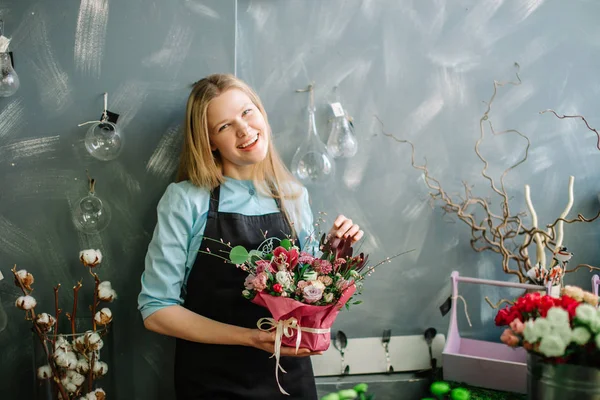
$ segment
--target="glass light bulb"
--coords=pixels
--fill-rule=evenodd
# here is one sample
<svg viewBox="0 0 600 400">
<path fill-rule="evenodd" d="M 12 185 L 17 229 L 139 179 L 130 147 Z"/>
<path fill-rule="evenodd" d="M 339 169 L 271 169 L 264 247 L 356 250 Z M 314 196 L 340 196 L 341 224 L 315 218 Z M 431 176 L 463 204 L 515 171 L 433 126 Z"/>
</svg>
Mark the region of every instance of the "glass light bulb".
<svg viewBox="0 0 600 400">
<path fill-rule="evenodd" d="M 334 157 L 339 158 L 349 158 L 354 156 L 357 152 L 358 148 L 358 144 L 354 134 L 353 126 L 349 121 L 347 115 L 343 115 L 334 118 L 327 144 L 327 148 Z"/>
<path fill-rule="evenodd" d="M 85 138 L 85 145 L 88 152 L 94 157 L 103 161 L 107 161 L 115 159 L 121 152 L 123 145 L 123 137 L 121 132 L 117 125 L 111 122 L 106 121 L 92 124 L 87 131 Z"/>
<path fill-rule="evenodd" d="M 89 194 L 89 195 L 79 200 L 73 211 L 73 222 L 76 228 L 81 231 L 88 234 L 92 234 L 100 232 L 106 228 L 110 222 L 111 216 L 110 209 L 106 203 L 92 193 Z"/>
<path fill-rule="evenodd" d="M 0 53 L 0 97 L 8 97 L 13 95 L 19 89 L 20 83 L 19 78 L 16 72 L 12 66 L 10 54 L 6 52 L 2 52 L 4 53 Z"/>
<path fill-rule="evenodd" d="M 292 173 L 304 184 L 323 185 L 332 181 L 335 174 L 335 168 L 333 160 L 325 145 L 318 136 L 315 120 L 314 110 L 309 107 L 309 121 L 308 134 L 304 142 L 300 145 L 295 154 L 292 161 Z"/>
</svg>

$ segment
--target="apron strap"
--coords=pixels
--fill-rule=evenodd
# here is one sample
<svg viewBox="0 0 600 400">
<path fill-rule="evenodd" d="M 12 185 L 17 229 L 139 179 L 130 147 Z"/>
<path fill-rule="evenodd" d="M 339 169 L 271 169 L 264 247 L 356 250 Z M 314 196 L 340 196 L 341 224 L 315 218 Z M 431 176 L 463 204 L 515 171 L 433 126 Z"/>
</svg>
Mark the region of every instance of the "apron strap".
<svg viewBox="0 0 600 400">
<path fill-rule="evenodd" d="M 209 216 L 215 217 L 217 215 L 219 206 L 220 190 L 220 186 L 216 186 L 210 193 L 209 213 L 208 211 Z"/>
</svg>

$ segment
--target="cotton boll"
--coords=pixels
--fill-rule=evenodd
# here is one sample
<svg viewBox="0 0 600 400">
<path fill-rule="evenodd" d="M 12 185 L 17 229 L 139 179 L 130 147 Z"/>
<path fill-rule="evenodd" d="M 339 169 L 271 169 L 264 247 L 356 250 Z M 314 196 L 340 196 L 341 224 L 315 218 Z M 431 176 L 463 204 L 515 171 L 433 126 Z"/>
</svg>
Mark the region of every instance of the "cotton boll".
<svg viewBox="0 0 600 400">
<path fill-rule="evenodd" d="M 84 338 L 88 349 L 95 350 L 95 351 L 100 350 L 103 346 L 103 342 L 100 336 L 97 332 L 89 331 L 85 334 Z"/>
<path fill-rule="evenodd" d="M 112 302 L 117 296 L 116 292 L 112 289 L 111 284 L 109 281 L 105 281 L 101 283 L 100 283 L 98 287 L 98 296 L 101 301 L 110 302 Z"/>
<path fill-rule="evenodd" d="M 108 371 L 108 366 L 105 362 L 101 361 L 98 361 L 94 363 L 93 372 L 98 375 L 105 375 Z"/>
<path fill-rule="evenodd" d="M 55 352 L 54 357 L 56 364 L 61 367 L 69 369 L 75 369 L 79 360 L 77 358 L 74 352 L 67 352 L 62 350 L 58 350 L 60 351 Z"/>
<path fill-rule="evenodd" d="M 16 274 L 21 282 L 25 288 L 31 291 L 32 290 L 31 286 L 34 282 L 34 278 L 32 274 L 27 272 L 25 269 L 23 269 L 18 271 L 17 270 Z M 15 278 L 15 283 L 18 287 L 19 286 L 18 282 Z"/>
<path fill-rule="evenodd" d="M 52 376 L 52 371 L 50 366 L 49 365 L 45 365 L 40 367 L 37 369 L 37 374 L 38 378 L 43 380 L 48 379 Z"/>
<path fill-rule="evenodd" d="M 55 352 L 57 352 L 60 350 L 67 352 L 68 351 L 72 351 L 72 347 L 70 343 L 61 335 L 59 335 L 56 341 L 54 348 Z"/>
<path fill-rule="evenodd" d="M 104 308 L 99 311 L 95 315 L 94 319 L 97 323 L 101 325 L 105 325 L 109 324 L 112 320 L 112 314 L 111 310 L 107 308 Z"/>
<path fill-rule="evenodd" d="M 36 324 L 40 329 L 43 332 L 49 332 L 55 324 L 56 321 L 54 317 L 46 313 L 42 313 L 37 315 L 36 320 Z"/>
<path fill-rule="evenodd" d="M 89 361 L 84 358 L 80 358 L 77 363 L 76 370 L 78 373 L 83 374 L 87 373 L 89 370 Z"/>
<path fill-rule="evenodd" d="M 78 387 L 82 385 L 85 381 L 85 377 L 77 372 L 72 370 L 68 371 L 67 370 L 67 375 L 66 375 L 71 382 L 72 383 Z"/>
<path fill-rule="evenodd" d="M 84 250 L 80 252 L 80 260 L 84 266 L 89 267 L 94 267 L 101 263 L 102 259 L 102 254 L 100 250 L 88 249 L 89 250 Z"/>
<path fill-rule="evenodd" d="M 28 296 L 22 296 L 18 297 L 15 303 L 16 307 L 17 307 L 23 310 L 30 310 L 34 308 L 37 304 L 37 301 L 32 296 L 26 295 Z"/>
</svg>

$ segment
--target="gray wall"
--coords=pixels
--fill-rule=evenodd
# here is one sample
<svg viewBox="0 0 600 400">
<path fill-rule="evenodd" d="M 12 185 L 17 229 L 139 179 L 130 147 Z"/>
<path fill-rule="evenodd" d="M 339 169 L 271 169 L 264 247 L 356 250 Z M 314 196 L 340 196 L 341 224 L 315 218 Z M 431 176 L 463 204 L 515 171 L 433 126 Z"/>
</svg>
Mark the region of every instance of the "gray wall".
<svg viewBox="0 0 600 400">
<path fill-rule="evenodd" d="M 208 73 L 235 71 L 258 90 L 269 113 L 277 147 L 288 164 L 306 132 L 306 96 L 293 92 L 315 80 L 319 131 L 324 141 L 328 133 L 326 97 L 336 84 L 354 120 L 361 149 L 353 160 L 337 162 L 337 181 L 331 189 L 310 188 L 314 212 L 343 213 L 360 223 L 368 234 L 362 246 L 375 261 L 409 248 L 417 251 L 382 267 L 366 284 L 361 306 L 341 315 L 335 327 L 354 337 L 373 336 L 390 327 L 394 334 L 415 334 L 432 325 L 444 332 L 448 323 L 436 309 L 449 294 L 448 276 L 456 268 L 464 275 L 505 279 L 496 256 L 470 250 L 468 227 L 429 207 L 427 192 L 419 173 L 410 167 L 409 149 L 382 135 L 375 114 L 384 122 L 386 131 L 415 142 L 419 159 L 426 156 L 433 174 L 452 192 L 459 191 L 461 179 L 475 185 L 476 194 L 491 196 L 472 148 L 478 136 L 478 121 L 493 90 L 492 81 L 513 79 L 513 62 L 520 62 L 523 85 L 501 88 L 491 115 L 497 129 L 518 128 L 532 139 L 529 160 L 506 179 L 513 210 L 524 210 L 523 185 L 529 182 L 540 221 L 550 223 L 565 205 L 568 175 L 576 176 L 574 213 L 596 214 L 598 185 L 593 176 L 600 164 L 595 135 L 575 121 L 561 121 L 537 112 L 547 108 L 586 115 L 592 125 L 600 126 L 597 109 L 600 28 L 594 23 L 600 6 L 590 1 L 572 1 L 568 7 L 556 1 L 341 1 L 238 1 L 238 39 L 235 45 L 235 1 L 108 1 L 108 12 L 91 6 L 106 3 L 92 0 L 62 3 L 8 0 L 0 4 L 0 17 L 4 21 L 23 86 L 15 96 L 0 100 L 0 271 L 8 278 L 0 283 L 0 299 L 10 322 L 0 334 L 0 386 L 3 399 L 30 399 L 32 377 L 29 325 L 13 304 L 18 292 L 11 282 L 9 269 L 15 263 L 37 275 L 36 296 L 41 304 L 51 304 L 53 284 L 63 283 L 63 308 L 68 308 L 71 284 L 85 276 L 76 255 L 81 248 L 101 248 L 106 256 L 100 275 L 112 281 L 120 296 L 115 306 L 113 382 L 113 398 L 171 399 L 172 340 L 144 331 L 135 305 L 143 259 L 155 221 L 155 205 L 174 172 L 179 148 L 179 129 L 190 84 Z M 121 115 L 120 124 L 127 136 L 124 152 L 117 160 L 106 163 L 90 158 L 83 146 L 84 129 L 76 124 L 99 117 L 104 92 L 109 92 L 109 109 Z M 78 234 L 70 222 L 70 206 L 86 192 L 86 168 L 98 180 L 96 192 L 112 205 L 113 221 L 104 233 L 91 236 Z M 575 262 L 598 263 L 597 223 L 566 227 L 566 244 L 576 253 Z M 495 177 L 523 154 L 523 143 L 507 135 L 487 140 L 483 148 Z M 493 313 L 482 304 L 479 287 L 465 287 L 473 329 L 460 322 L 465 335 L 495 339 L 499 331 L 489 326 Z M 567 282 L 588 285 L 591 274 L 581 270 Z M 509 292 L 485 289 L 494 298 Z"/>
</svg>

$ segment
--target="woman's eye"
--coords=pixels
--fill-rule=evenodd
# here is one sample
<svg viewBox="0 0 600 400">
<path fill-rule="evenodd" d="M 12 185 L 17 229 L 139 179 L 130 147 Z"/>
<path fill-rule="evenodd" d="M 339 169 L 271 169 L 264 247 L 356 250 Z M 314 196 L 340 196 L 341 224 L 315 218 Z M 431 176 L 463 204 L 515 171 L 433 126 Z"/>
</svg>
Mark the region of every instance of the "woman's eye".
<svg viewBox="0 0 600 400">
<path fill-rule="evenodd" d="M 246 109 L 248 110 L 244 110 L 242 114 L 244 116 L 251 112 L 253 110 L 251 109 Z"/>
<path fill-rule="evenodd" d="M 224 124 L 226 125 L 222 125 L 218 130 L 218 132 L 220 132 L 227 128 L 229 125 L 230 124 Z"/>
</svg>

